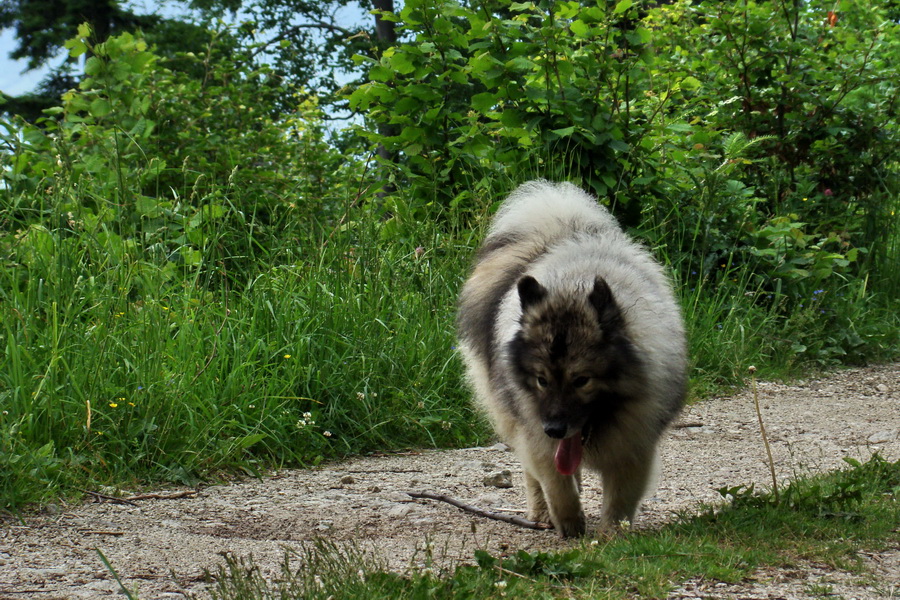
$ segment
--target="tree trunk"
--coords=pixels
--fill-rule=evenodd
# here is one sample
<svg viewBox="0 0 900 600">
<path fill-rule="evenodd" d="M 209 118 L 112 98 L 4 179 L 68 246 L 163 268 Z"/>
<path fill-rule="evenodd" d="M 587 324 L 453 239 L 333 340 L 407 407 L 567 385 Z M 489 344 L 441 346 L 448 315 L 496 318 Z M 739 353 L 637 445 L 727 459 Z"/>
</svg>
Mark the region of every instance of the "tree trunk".
<svg viewBox="0 0 900 600">
<path fill-rule="evenodd" d="M 376 51 L 379 57 L 385 49 L 396 44 L 397 38 L 395 23 L 381 18 L 379 14 L 375 14 L 375 23 Z M 400 134 L 396 126 L 386 123 L 382 123 L 377 126 L 380 137 L 392 137 Z M 377 154 L 386 164 L 393 164 L 396 158 L 395 154 L 387 149 L 381 142 L 377 149 Z M 372 0 L 373 7 L 377 10 L 382 10 L 394 13 L 394 0 Z M 395 191 L 394 187 L 386 178 L 378 197 L 381 198 Z M 385 172 L 385 166 L 381 170 Z"/>
</svg>

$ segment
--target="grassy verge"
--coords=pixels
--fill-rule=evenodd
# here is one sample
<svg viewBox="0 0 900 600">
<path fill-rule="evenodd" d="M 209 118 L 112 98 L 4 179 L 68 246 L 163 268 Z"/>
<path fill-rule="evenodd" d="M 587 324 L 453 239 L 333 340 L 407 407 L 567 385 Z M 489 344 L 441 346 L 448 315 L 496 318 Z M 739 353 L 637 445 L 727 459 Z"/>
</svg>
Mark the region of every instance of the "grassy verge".
<svg viewBox="0 0 900 600">
<path fill-rule="evenodd" d="M 385 571 L 373 558 L 351 548 L 321 541 L 303 552 L 287 554 L 281 576 L 275 584 L 267 581 L 249 560 L 232 558 L 214 577 L 213 597 L 218 600 L 362 598 L 368 599 L 471 598 L 588 598 L 665 597 L 677 586 L 690 579 L 737 583 L 762 566 L 793 567 L 810 560 L 837 569 L 862 572 L 858 551 L 875 550 L 900 542 L 897 524 L 900 520 L 900 462 L 891 463 L 876 456 L 863 464 L 852 461 L 846 470 L 792 482 L 783 492 L 778 502 L 769 494 L 758 494 L 744 487 L 719 491 L 731 501 L 721 508 L 706 510 L 696 516 L 682 516 L 678 521 L 655 532 L 635 532 L 608 541 L 588 542 L 567 552 L 518 552 L 502 559 L 478 551 L 472 565 L 460 566 L 442 575 L 420 570 L 402 575 Z"/>
<path fill-rule="evenodd" d="M 455 299 L 476 242 L 473 231 L 452 227 L 435 215 L 401 217 L 381 222 L 360 208 L 337 226 L 318 227 L 269 249 L 238 273 L 226 267 L 236 260 L 212 260 L 229 229 L 213 230 L 200 247 L 210 260 L 186 260 L 118 239 L 105 224 L 71 223 L 59 230 L 33 226 L 0 240 L 7 268 L 0 270 L 0 407 L 0 508 L 10 511 L 85 487 L 167 481 L 187 484 L 223 471 L 255 474 L 277 465 L 305 466 L 348 454 L 416 447 L 448 447 L 486 442 L 488 430 L 472 410 L 454 351 L 453 314 Z M 806 369 L 897 355 L 900 321 L 895 301 L 867 290 L 865 281 L 852 280 L 816 293 L 807 305 L 786 309 L 783 302 L 738 276 L 696 281 L 688 275 L 678 282 L 690 331 L 694 394 L 697 398 L 741 383 L 749 364 L 757 365 L 760 377 L 786 377 Z"/>
<path fill-rule="evenodd" d="M 468 249 L 432 230 L 410 243 L 382 243 L 375 228 L 358 224 L 345 232 L 325 232 L 298 247 L 273 251 L 270 266 L 259 265 L 251 279 L 238 282 L 227 272 L 104 253 L 93 232 L 65 239 L 32 227 L 13 249 L 19 268 L 2 270 L 0 300 L 5 311 L 0 358 L 0 507 L 12 508 L 40 500 L 68 486 L 138 480 L 192 481 L 221 469 L 255 471 L 279 464 L 311 465 L 325 458 L 376 449 L 385 450 L 414 446 L 446 446 L 473 443 L 484 430 L 471 426 L 473 418 L 453 352 L 452 313 L 459 276 L 467 261 Z"/>
</svg>

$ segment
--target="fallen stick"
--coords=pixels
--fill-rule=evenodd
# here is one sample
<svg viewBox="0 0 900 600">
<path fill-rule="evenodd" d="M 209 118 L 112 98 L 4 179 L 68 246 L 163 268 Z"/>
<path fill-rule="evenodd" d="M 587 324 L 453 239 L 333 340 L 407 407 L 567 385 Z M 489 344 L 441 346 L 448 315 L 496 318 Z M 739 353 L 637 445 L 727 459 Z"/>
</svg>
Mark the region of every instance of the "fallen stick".
<svg viewBox="0 0 900 600">
<path fill-rule="evenodd" d="M 134 506 L 138 506 L 136 501 L 140 500 L 157 499 L 175 499 L 195 496 L 198 492 L 195 490 L 189 490 L 167 494 L 152 493 L 133 495 L 126 498 L 113 496 L 100 493 L 85 489 L 79 490 L 94 497 L 99 501 L 107 501 L 117 503 L 126 504 Z"/>
<path fill-rule="evenodd" d="M 167 494 L 149 493 L 130 496 L 126 500 L 131 501 L 151 499 L 160 499 L 164 500 L 171 499 L 176 499 L 196 496 L 198 492 L 195 490 L 188 490 Z"/>
<path fill-rule="evenodd" d="M 103 494 L 98 492 L 95 492 L 90 490 L 79 488 L 81 492 L 88 494 L 92 496 L 98 501 L 108 501 L 116 503 L 126 504 L 134 506 L 138 506 L 137 503 L 127 499 Z"/>
<path fill-rule="evenodd" d="M 532 521 L 524 518 L 486 510 L 465 503 L 445 495 L 429 493 L 430 492 L 406 492 L 412 498 L 420 498 L 431 499 L 448 503 L 463 510 L 485 518 L 501 521 L 525 528 L 536 530 L 548 530 L 554 528 L 550 524 Z"/>
</svg>

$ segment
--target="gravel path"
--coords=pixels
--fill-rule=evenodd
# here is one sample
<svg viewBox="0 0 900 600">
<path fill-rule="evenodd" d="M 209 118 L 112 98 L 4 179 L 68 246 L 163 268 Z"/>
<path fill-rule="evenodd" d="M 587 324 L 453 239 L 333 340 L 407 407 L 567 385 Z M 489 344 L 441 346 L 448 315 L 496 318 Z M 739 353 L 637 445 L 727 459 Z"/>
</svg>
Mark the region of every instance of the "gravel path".
<svg viewBox="0 0 900 600">
<path fill-rule="evenodd" d="M 560 542 L 552 532 L 537 532 L 472 516 L 446 504 L 428 500 L 412 501 L 405 491 L 441 492 L 483 508 L 513 512 L 524 508 L 523 485 L 514 456 L 499 445 L 494 447 L 358 458 L 312 470 L 285 470 L 264 479 L 202 488 L 194 497 L 140 499 L 128 504 L 97 500 L 26 516 L 23 522 L 11 520 L 0 522 L 0 600 L 122 597 L 96 550 L 101 549 L 131 590 L 137 588 L 141 599 L 182 598 L 187 591 L 204 598 L 203 569 L 215 570 L 225 552 L 252 557 L 258 565 L 273 573 L 283 560 L 285 547 L 298 547 L 315 537 L 354 542 L 377 553 L 391 568 L 400 569 L 423 562 L 426 543 L 440 565 L 470 558 L 476 548 L 493 552 L 562 548 L 578 542 Z M 900 460 L 900 365 L 896 364 L 842 371 L 826 378 L 793 384 L 759 383 L 759 396 L 780 479 L 842 467 L 845 455 L 863 460 L 876 451 L 889 460 Z M 636 527 L 656 527 L 671 520 L 675 512 L 718 500 L 717 488 L 752 483 L 767 489 L 770 479 L 750 392 L 714 399 L 688 407 L 664 444 L 662 473 L 656 493 L 646 501 Z M 870 571 L 864 575 L 834 572 L 812 564 L 791 571 L 761 570 L 739 586 L 689 581 L 672 595 L 677 598 L 811 598 L 810 589 L 827 589 L 846 598 L 900 598 L 900 548 L 862 556 Z M 601 502 L 597 479 L 587 476 L 583 496 L 589 523 L 597 524 Z"/>
</svg>

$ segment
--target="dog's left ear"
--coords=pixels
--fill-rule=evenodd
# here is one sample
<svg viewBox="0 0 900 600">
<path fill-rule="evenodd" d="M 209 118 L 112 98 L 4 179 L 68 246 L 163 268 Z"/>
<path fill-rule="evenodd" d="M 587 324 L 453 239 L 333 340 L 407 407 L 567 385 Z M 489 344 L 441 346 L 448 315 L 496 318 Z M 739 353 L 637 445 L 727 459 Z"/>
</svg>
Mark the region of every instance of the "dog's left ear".
<svg viewBox="0 0 900 600">
<path fill-rule="evenodd" d="M 607 282 L 599 276 L 595 278 L 594 286 L 588 297 L 589 301 L 594 308 L 597 314 L 599 322 L 604 329 L 612 329 L 621 325 L 622 317 L 620 309 Z"/>
</svg>

